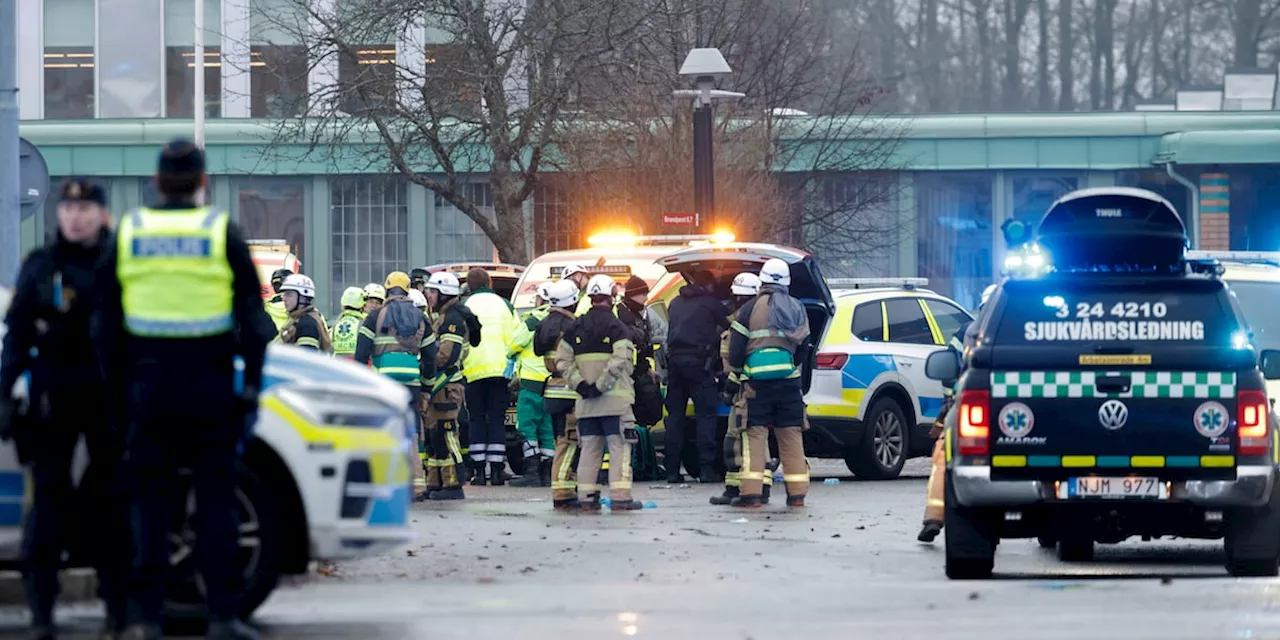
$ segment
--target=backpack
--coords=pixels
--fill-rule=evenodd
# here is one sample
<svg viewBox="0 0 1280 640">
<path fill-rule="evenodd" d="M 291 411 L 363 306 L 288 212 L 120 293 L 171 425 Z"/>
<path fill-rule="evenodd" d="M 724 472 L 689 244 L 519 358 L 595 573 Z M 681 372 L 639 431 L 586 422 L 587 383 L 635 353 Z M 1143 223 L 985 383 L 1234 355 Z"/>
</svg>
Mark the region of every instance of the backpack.
<svg viewBox="0 0 1280 640">
<path fill-rule="evenodd" d="M 658 464 L 657 452 L 652 439 L 649 427 L 636 425 L 638 439 L 632 446 L 632 475 L 634 481 L 651 481 L 660 479 L 662 472 Z"/>
</svg>

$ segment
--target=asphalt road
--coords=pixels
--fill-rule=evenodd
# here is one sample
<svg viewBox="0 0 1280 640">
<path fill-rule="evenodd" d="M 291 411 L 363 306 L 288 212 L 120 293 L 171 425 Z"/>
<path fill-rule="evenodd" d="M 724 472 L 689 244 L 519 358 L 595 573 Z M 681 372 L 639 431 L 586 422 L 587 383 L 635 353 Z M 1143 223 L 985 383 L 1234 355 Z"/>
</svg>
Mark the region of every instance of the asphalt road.
<svg viewBox="0 0 1280 640">
<path fill-rule="evenodd" d="M 746 514 L 706 503 L 715 487 L 639 485 L 636 496 L 659 506 L 638 512 L 589 516 L 553 514 L 546 490 L 470 489 L 465 503 L 417 505 L 414 519 L 422 537 L 412 548 L 331 568 L 274 594 L 254 622 L 269 638 L 392 638 L 539 639 L 634 637 L 760 640 L 767 638 L 1154 638 L 1162 639 L 1280 638 L 1280 580 L 1226 578 L 1219 544 L 1173 540 L 1100 547 L 1095 563 L 1065 565 L 1030 541 L 1004 541 L 999 550 L 994 581 L 950 582 L 943 576 L 941 545 L 921 545 L 914 540 L 922 509 L 926 460 L 912 461 L 906 478 L 890 482 L 859 482 L 842 475 L 838 487 L 815 483 L 805 510 L 790 512 L 779 503 Z M 62 622 L 86 639 L 101 617 L 97 607 L 75 604 L 60 611 Z M 0 635 L 20 638 L 24 615 L 16 608 L 0 609 Z M 815 470 L 844 474 L 843 465 L 821 465 Z"/>
</svg>

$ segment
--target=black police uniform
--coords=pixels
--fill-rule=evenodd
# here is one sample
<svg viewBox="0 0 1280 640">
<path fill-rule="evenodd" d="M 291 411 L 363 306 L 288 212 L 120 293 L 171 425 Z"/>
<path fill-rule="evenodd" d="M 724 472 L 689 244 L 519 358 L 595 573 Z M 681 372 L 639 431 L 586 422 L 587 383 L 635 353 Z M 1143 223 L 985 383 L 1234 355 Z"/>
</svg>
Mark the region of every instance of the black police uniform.
<svg viewBox="0 0 1280 640">
<path fill-rule="evenodd" d="M 718 350 L 721 332 L 730 327 L 725 306 L 707 287 L 691 283 L 684 286 L 668 308 L 669 325 L 667 339 L 667 392 L 665 402 L 667 417 L 664 455 L 668 479 L 672 483 L 679 480 L 685 433 L 686 420 L 675 418 L 685 416 L 689 399 L 694 405 L 698 453 L 701 469 L 694 470 L 702 481 L 713 482 L 724 481 L 713 470 L 722 445 L 716 437 L 716 422 L 719 399 L 715 379 L 722 366 Z"/>
<path fill-rule="evenodd" d="M 226 257 L 233 275 L 233 331 L 202 338 L 152 338 L 130 335 L 125 328 L 115 246 L 109 247 L 100 280 L 104 288 L 100 321 L 105 363 L 111 381 L 120 381 L 112 393 L 121 400 L 129 422 L 126 451 L 135 487 L 131 509 L 135 550 L 130 593 L 130 622 L 143 625 L 147 637 L 157 637 L 169 569 L 168 537 L 183 499 L 179 470 L 189 467 L 198 508 L 195 517 L 197 566 L 204 583 L 212 636 L 220 631 L 224 637 L 255 637 L 238 622 L 239 575 L 235 464 L 245 440 L 246 417 L 256 411 L 267 345 L 276 331 L 261 302 L 259 278 L 241 231 L 233 222 L 227 226 Z M 188 141 L 169 142 L 161 156 L 159 170 L 163 174 L 204 173 L 204 154 Z M 235 393 L 234 356 L 244 358 L 243 393 Z M 188 209 L 198 206 L 189 200 L 162 204 L 155 209 Z"/>
<path fill-rule="evenodd" d="M 31 253 L 22 266 L 9 310 L 0 373 L 1 404 L 8 404 L 6 415 L 14 415 L 9 392 L 23 372 L 30 372 L 28 418 L 13 424 L 5 437 L 15 440 L 20 461 L 30 466 L 33 499 L 25 518 L 22 547 L 23 580 L 35 628 L 51 627 L 54 605 L 60 590 L 58 575 L 64 549 L 70 543 L 72 553 L 87 552 L 98 570 L 99 594 L 107 606 L 107 631 L 116 631 L 125 622 L 124 578 L 128 563 L 128 516 L 119 471 L 123 444 L 117 428 L 107 420 L 105 380 L 90 334 L 91 309 L 96 293 L 95 277 L 105 248 L 112 243 L 112 235 L 104 228 L 92 246 L 72 244 L 58 232 L 46 246 Z M 75 178 L 63 183 L 63 202 L 77 199 L 106 205 L 105 190 L 99 185 Z M 72 484 L 74 451 L 82 434 L 85 438 L 91 462 L 77 489 Z M 86 531 L 79 524 L 92 527 L 93 535 L 71 537 L 71 531 Z"/>
</svg>

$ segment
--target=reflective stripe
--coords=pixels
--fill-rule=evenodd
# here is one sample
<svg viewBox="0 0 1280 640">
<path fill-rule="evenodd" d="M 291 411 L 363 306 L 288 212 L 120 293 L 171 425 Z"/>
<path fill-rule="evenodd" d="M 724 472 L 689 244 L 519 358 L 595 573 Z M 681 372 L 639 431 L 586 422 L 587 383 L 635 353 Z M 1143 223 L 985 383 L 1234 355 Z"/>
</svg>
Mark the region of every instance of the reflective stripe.
<svg viewBox="0 0 1280 640">
<path fill-rule="evenodd" d="M 810 481 L 810 474 L 806 471 L 805 473 L 791 474 L 784 474 L 783 477 L 784 482 L 793 482 L 797 483 Z"/>
<path fill-rule="evenodd" d="M 365 326 L 361 326 L 359 331 L 360 335 L 364 336 L 372 340 L 377 340 L 376 336 L 372 330 Z"/>
<path fill-rule="evenodd" d="M 612 356 L 612 354 L 598 353 L 582 353 L 580 354 L 575 354 L 575 359 L 587 362 L 597 362 L 609 360 Z"/>
<path fill-rule="evenodd" d="M 577 483 L 573 481 L 554 481 L 552 484 L 553 491 L 554 489 L 565 490 L 573 490 L 577 488 Z"/>
<path fill-rule="evenodd" d="M 751 331 L 747 334 L 749 338 L 785 337 L 788 335 L 785 332 L 765 329 L 766 330 L 759 330 Z"/>
<path fill-rule="evenodd" d="M 571 442 L 567 445 L 565 458 L 562 462 L 557 475 L 558 482 L 553 482 L 553 488 L 572 489 L 576 487 L 577 483 L 568 479 L 573 467 L 572 466 L 573 459 L 577 452 L 577 445 Z"/>
<path fill-rule="evenodd" d="M 578 489 L 582 492 L 591 493 L 601 491 L 602 486 L 598 484 L 594 484 L 578 483 Z"/>
<path fill-rule="evenodd" d="M 426 348 L 435 343 L 435 335 L 432 333 L 428 333 L 423 339 L 420 343 L 420 349 Z"/>
<path fill-rule="evenodd" d="M 233 318 L 231 314 L 199 321 L 178 321 L 148 320 L 134 316 L 125 315 L 125 325 L 130 334 L 152 337 L 196 337 L 214 335 L 231 331 L 233 327 Z"/>
<path fill-rule="evenodd" d="M 745 471 L 740 473 L 740 480 L 763 480 L 765 473 L 763 472 Z"/>
<path fill-rule="evenodd" d="M 440 342 L 450 342 L 458 344 L 467 344 L 464 338 L 457 334 L 447 333 L 440 336 Z"/>
<path fill-rule="evenodd" d="M 748 331 L 747 327 L 743 325 L 739 322 L 735 320 L 731 324 L 731 330 L 732 330 L 745 336 L 749 336 L 750 332 Z"/>
<path fill-rule="evenodd" d="M 386 336 L 379 337 L 374 337 L 374 345 L 398 344 L 398 339 L 394 337 Z"/>
<path fill-rule="evenodd" d="M 318 339 L 309 337 L 304 337 L 296 340 L 295 344 L 300 347 L 312 347 L 318 349 L 320 348 L 320 342 Z"/>
<path fill-rule="evenodd" d="M 945 501 L 941 499 L 927 499 L 927 506 L 934 507 L 945 507 Z"/>
</svg>

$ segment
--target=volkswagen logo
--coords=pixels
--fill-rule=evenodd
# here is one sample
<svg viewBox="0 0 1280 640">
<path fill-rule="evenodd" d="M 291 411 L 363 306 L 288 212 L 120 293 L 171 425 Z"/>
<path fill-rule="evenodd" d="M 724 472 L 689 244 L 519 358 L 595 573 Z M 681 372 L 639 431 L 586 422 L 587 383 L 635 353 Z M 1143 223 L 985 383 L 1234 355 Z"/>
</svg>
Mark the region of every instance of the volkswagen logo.
<svg viewBox="0 0 1280 640">
<path fill-rule="evenodd" d="M 1128 416 L 1128 410 L 1125 404 L 1117 400 L 1111 399 L 1102 404 L 1098 412 L 1099 421 L 1103 427 L 1109 430 L 1117 430 L 1121 428 L 1126 424 Z"/>
</svg>

